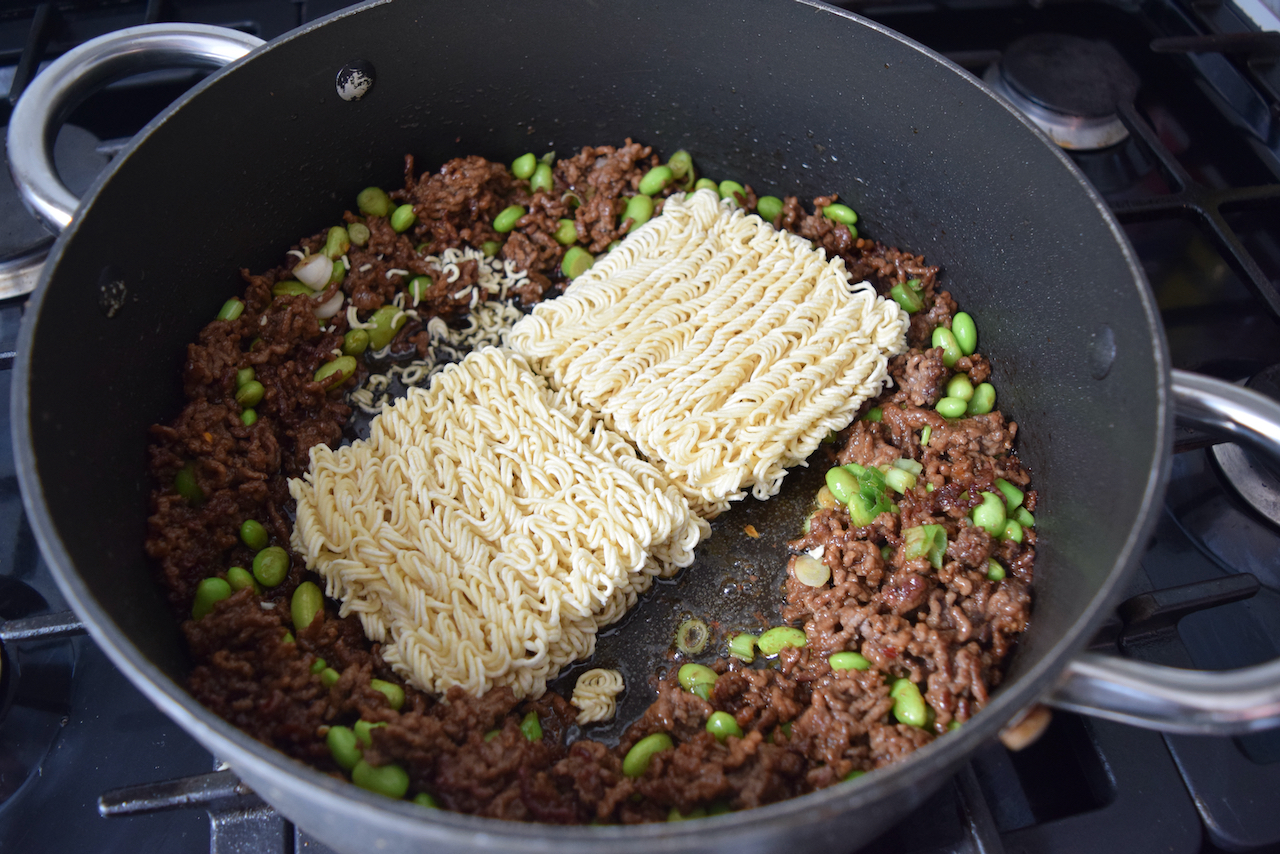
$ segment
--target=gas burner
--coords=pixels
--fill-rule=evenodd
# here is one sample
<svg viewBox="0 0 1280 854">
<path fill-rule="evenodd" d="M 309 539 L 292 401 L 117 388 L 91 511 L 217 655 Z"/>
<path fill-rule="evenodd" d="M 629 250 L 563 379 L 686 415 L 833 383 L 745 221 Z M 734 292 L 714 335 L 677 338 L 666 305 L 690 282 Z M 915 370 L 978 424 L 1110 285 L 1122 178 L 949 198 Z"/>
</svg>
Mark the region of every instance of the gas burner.
<svg viewBox="0 0 1280 854">
<path fill-rule="evenodd" d="M 1058 146 L 1073 150 L 1097 150 L 1119 143 L 1128 137 L 1128 132 L 1118 115 L 1119 106 L 1133 99 L 1138 87 L 1138 78 L 1112 46 L 1107 43 L 1061 34 L 1043 33 L 1024 37 L 1010 44 L 999 62 L 988 70 L 984 80 L 1042 129 Z"/>
<path fill-rule="evenodd" d="M 1275 526 L 1280 527 L 1280 478 L 1274 466 L 1259 460 L 1250 452 L 1234 444 L 1221 444 L 1212 447 L 1212 454 L 1223 477 L 1246 503 Z M 1245 386 L 1280 402 L 1280 364 L 1270 367 L 1256 374 L 1246 382 Z"/>
</svg>

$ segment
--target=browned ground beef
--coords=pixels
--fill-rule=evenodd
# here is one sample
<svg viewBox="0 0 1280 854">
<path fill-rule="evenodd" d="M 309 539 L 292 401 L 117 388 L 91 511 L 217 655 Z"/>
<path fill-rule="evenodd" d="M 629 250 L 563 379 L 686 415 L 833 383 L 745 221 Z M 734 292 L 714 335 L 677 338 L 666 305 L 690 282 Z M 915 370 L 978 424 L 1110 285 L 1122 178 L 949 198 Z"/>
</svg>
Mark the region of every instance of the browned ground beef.
<svg viewBox="0 0 1280 854">
<path fill-rule="evenodd" d="M 991 374 L 988 361 L 977 353 L 948 368 L 928 341 L 935 326 L 950 324 L 957 305 L 922 258 L 862 238 L 790 198 L 775 222 L 843 258 L 854 279 L 869 278 L 881 293 L 908 279 L 918 280 L 926 307 L 910 320 L 909 352 L 890 361 L 894 385 L 881 396 L 882 421 L 855 420 L 826 451 L 834 464 L 886 465 L 903 456 L 919 461 L 924 470 L 917 486 L 898 498 L 898 509 L 856 529 L 844 508 L 819 511 L 794 551 L 820 547 L 833 578 L 819 589 L 787 577 L 783 617 L 804 629 L 809 643 L 761 666 L 722 658 L 708 699 L 681 689 L 672 666 L 660 677 L 654 702 L 613 748 L 591 740 L 564 741 L 577 711 L 556 694 L 519 702 L 506 687 L 474 699 L 455 689 L 444 703 L 405 685 L 406 701 L 398 711 L 369 682 L 375 678 L 401 684 L 354 618 L 339 619 L 334 601 L 304 631 L 293 628 L 288 602 L 306 570 L 296 554 L 285 582 L 262 593 L 241 589 L 198 621 L 188 619 L 198 581 L 252 563 L 254 554 L 237 536 L 246 518 L 263 522 L 273 544 L 288 547 L 292 510 L 286 479 L 306 472 L 311 446 L 340 443 L 350 412 L 340 388 L 327 391 L 311 377 L 341 347 L 347 313 L 320 327 L 309 296 L 272 296 L 272 286 L 291 277 L 292 258 L 261 275 L 245 274 L 244 312 L 237 320 L 209 322 L 189 349 L 183 379 L 188 404 L 172 422 L 152 428 L 149 467 L 155 483 L 146 547 L 187 639 L 193 663 L 188 688 L 206 706 L 263 742 L 341 777 L 324 739 L 330 726 L 381 721 L 363 755 L 370 764 L 398 763 L 409 773 L 409 794 L 428 792 L 445 808 L 499 818 L 557 823 L 662 821 L 673 811 L 744 809 L 797 795 L 894 762 L 978 711 L 1001 678 L 1003 661 L 1028 619 L 1036 533 L 1028 529 L 1023 543 L 994 539 L 967 518 L 998 477 L 1025 488 L 1030 480 L 1012 450 L 1017 428 L 998 413 L 948 421 L 932 410 L 952 374 L 963 370 L 976 386 Z M 423 256 L 500 240 L 502 256 L 530 274 L 517 296 L 528 305 L 556 292 L 565 248 L 552 237 L 561 219 L 574 218 L 579 244 L 598 254 L 632 227 L 618 218 L 645 172 L 659 162 L 651 149 L 628 141 L 623 147 L 591 147 L 555 163 L 553 192 L 533 194 L 502 165 L 467 156 L 415 177 L 412 157 L 406 159 L 405 186 L 390 195 L 414 206 L 419 222 L 400 235 L 382 217 L 345 213 L 346 223 L 364 222 L 372 235 L 365 247 L 351 246 L 343 290 L 365 319 L 421 274 L 434 283 L 392 345 L 392 359 L 422 355 L 429 345 L 426 318 L 458 319 L 468 302 L 451 297 L 479 276 L 473 261 L 451 285 Z M 945 526 L 949 541 L 942 570 L 902 555 L 903 530 L 923 523 Z M 934 717 L 928 730 L 895 722 L 889 681 L 903 676 L 918 683 Z M 657 731 L 670 734 L 676 749 L 659 753 L 638 779 L 622 774 L 622 758 L 638 740 Z M 235 397 L 237 371 L 250 367 L 265 390 L 254 425 L 244 426 Z M 745 735 L 720 742 L 705 729 L 712 711 L 732 713 Z M 857 650 L 874 664 L 869 671 L 831 670 L 829 654 Z M 529 211 L 505 237 L 492 229 L 493 217 L 514 203 Z M 175 475 L 189 465 L 204 499 L 194 503 L 176 494 Z M 544 738 L 528 740 L 518 724 L 530 710 L 540 719 Z M 1005 580 L 987 580 L 990 557 L 1008 567 Z M 325 244 L 323 232 L 295 246 L 314 253 Z M 339 675 L 327 688 L 319 671 L 325 666 Z M 928 447 L 920 446 L 920 430 L 933 431 Z M 744 201 L 753 208 L 758 198 L 748 186 Z M 837 199 L 815 198 L 815 211 Z M 369 371 L 363 363 L 348 387 Z"/>
</svg>

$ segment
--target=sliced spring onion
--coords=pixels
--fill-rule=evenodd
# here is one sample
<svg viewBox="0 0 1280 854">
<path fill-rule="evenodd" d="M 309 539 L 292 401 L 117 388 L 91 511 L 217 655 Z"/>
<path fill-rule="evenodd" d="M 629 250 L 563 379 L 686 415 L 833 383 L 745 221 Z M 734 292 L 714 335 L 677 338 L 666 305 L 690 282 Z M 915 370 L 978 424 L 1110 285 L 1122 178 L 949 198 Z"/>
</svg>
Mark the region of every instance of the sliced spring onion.
<svg viewBox="0 0 1280 854">
<path fill-rule="evenodd" d="M 697 654 L 703 651 L 709 639 L 709 631 L 707 625 L 699 619 L 693 618 L 682 623 L 677 630 L 676 637 L 677 648 L 683 653 L 690 654 Z"/>
<path fill-rule="evenodd" d="M 883 422 L 883 409 L 880 407 L 873 407 L 872 409 L 868 410 L 863 417 L 862 420 L 872 422 Z"/>
<path fill-rule="evenodd" d="M 293 273 L 297 280 L 306 285 L 313 290 L 322 290 L 328 283 L 333 270 L 333 260 L 324 254 L 318 254 L 307 257 L 294 268 Z"/>
<path fill-rule="evenodd" d="M 931 438 L 931 432 L 932 430 L 931 425 L 926 425 L 921 432 L 920 444 L 926 447 L 928 446 Z"/>
<path fill-rule="evenodd" d="M 916 475 L 901 468 L 893 467 L 885 476 L 887 486 L 900 494 L 904 494 L 908 489 L 912 488 L 916 485 L 917 479 Z"/>
<path fill-rule="evenodd" d="M 1036 523 L 1034 516 L 1024 507 L 1019 507 L 1012 513 L 1013 517 L 1024 529 L 1034 527 Z"/>
<path fill-rule="evenodd" d="M 794 560 L 793 573 L 796 580 L 807 586 L 816 588 L 825 586 L 831 576 L 830 570 L 825 563 L 808 555 L 801 555 Z"/>
<path fill-rule="evenodd" d="M 904 551 L 903 556 L 907 559 L 927 558 L 934 569 L 941 569 L 947 541 L 946 530 L 942 525 L 922 525 L 903 530 Z"/>
<path fill-rule="evenodd" d="M 908 458 L 900 458 L 894 461 L 893 466 L 916 475 L 922 474 L 923 470 L 923 465 L 918 461 Z"/>
<path fill-rule="evenodd" d="M 729 654 L 747 663 L 751 663 L 754 659 L 754 651 L 757 640 L 757 636 L 747 633 L 741 633 L 733 636 L 728 642 Z"/>
<path fill-rule="evenodd" d="M 996 478 L 995 485 L 1005 499 L 1007 509 L 1011 512 L 1017 509 L 1023 502 L 1025 495 L 1023 491 L 1003 478 Z"/>
</svg>

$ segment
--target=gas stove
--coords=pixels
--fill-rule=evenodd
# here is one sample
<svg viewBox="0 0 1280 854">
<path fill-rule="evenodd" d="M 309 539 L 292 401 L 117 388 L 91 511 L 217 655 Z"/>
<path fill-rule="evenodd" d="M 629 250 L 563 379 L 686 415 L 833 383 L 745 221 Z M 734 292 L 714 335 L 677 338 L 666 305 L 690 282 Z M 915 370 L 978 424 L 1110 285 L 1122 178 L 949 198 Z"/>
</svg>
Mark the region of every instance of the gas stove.
<svg viewBox="0 0 1280 854">
<path fill-rule="evenodd" d="M 1143 265 L 1158 301 L 1175 366 L 1239 382 L 1280 398 L 1280 18 L 1268 0 L 1119 2 L 959 0 L 955 2 L 840 4 L 921 41 L 989 83 L 1033 118 L 1073 159 L 1114 210 Z M 53 239 L 27 218 L 11 186 L 0 185 L 0 408 L 6 440 L 0 443 L 0 776 L 0 851 L 322 852 L 328 850 L 281 818 L 132 687 L 69 617 L 23 513 L 8 434 L 10 372 L 23 302 Z M 1018 753 L 992 742 L 922 807 L 866 849 L 877 854 L 1115 851 L 1199 852 L 1280 850 L 1280 731 L 1230 738 L 1172 736 L 1058 711 L 1041 738 Z M 1174 666 L 1220 669 L 1259 663 L 1280 655 L 1280 479 L 1237 448 L 1190 430 L 1180 430 L 1162 515 L 1122 604 L 1094 641 L 1093 648 Z M 268 39 L 345 5 L 340 1 L 278 3 L 223 0 L 42 4 L 0 13 L 0 87 L 13 101 L 43 64 L 81 41 L 108 31 L 147 22 L 177 20 L 224 25 Z M 198 72 L 154 73 L 114 85 L 74 111 L 55 148 L 62 176 L 79 192 L 143 124 L 198 78 Z"/>
</svg>

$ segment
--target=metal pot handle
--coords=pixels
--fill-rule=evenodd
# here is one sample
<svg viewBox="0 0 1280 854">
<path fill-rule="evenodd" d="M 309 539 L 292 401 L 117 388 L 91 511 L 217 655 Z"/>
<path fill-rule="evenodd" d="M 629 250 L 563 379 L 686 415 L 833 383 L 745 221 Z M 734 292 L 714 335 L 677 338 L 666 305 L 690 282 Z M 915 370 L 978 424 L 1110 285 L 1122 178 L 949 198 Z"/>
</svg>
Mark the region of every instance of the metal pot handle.
<svg viewBox="0 0 1280 854">
<path fill-rule="evenodd" d="M 1280 660 L 1229 671 L 1186 670 L 1085 652 L 1070 662 L 1046 702 L 1055 707 L 1143 727 L 1182 733 L 1214 735 L 1234 735 L 1280 726 Z M 1221 432 L 1280 462 L 1280 404 L 1247 389 L 1205 376 L 1174 370 L 1173 391 L 1178 418 L 1193 425 Z"/>
<path fill-rule="evenodd" d="M 236 60 L 264 42 L 257 37 L 226 28 L 194 24 L 152 24 L 123 29 L 85 42 L 57 59 L 33 79 L 14 108 L 9 125 L 7 138 L 9 170 L 27 208 L 45 227 L 58 234 L 70 224 L 80 200 L 59 179 L 53 160 L 53 145 L 60 127 L 72 110 L 95 91 L 113 81 L 139 72 L 169 66 L 220 67 Z"/>
</svg>

